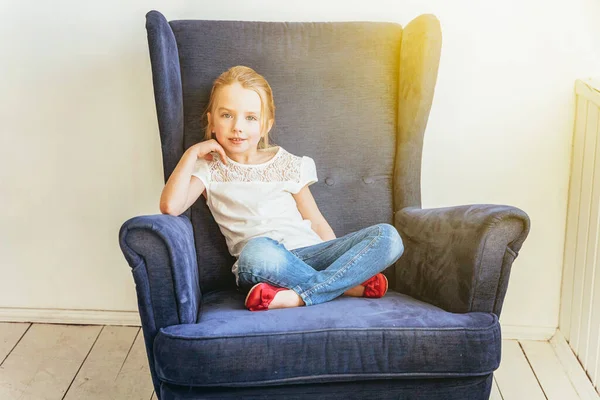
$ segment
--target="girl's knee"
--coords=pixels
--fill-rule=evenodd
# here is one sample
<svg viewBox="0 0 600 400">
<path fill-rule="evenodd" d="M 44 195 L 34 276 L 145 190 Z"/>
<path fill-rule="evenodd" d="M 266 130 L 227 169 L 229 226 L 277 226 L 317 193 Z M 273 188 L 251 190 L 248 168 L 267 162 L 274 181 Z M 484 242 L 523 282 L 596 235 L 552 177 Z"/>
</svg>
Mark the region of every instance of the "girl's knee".
<svg viewBox="0 0 600 400">
<path fill-rule="evenodd" d="M 285 257 L 282 253 L 282 248 L 278 241 L 268 237 L 259 237 L 249 240 L 243 248 L 239 256 L 239 264 L 238 268 L 240 273 L 249 273 L 260 276 L 262 271 L 273 271 L 275 266 L 285 261 Z"/>
<path fill-rule="evenodd" d="M 392 224 L 382 223 L 377 225 L 380 230 L 380 236 L 388 242 L 389 256 L 390 258 L 389 263 L 390 265 L 396 262 L 400 258 L 404 251 L 404 247 L 402 239 L 398 231 Z"/>
</svg>

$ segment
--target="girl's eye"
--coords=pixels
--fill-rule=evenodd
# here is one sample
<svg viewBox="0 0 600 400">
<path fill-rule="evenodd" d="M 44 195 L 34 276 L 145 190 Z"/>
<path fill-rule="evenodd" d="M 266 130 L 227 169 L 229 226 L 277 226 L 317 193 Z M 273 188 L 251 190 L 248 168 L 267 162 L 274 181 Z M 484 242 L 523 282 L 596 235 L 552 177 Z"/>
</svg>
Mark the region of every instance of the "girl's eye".
<svg viewBox="0 0 600 400">
<path fill-rule="evenodd" d="M 248 116 L 247 118 L 250 120 L 255 121 L 258 119 L 254 116 Z"/>
<path fill-rule="evenodd" d="M 222 114 L 222 118 L 223 117 L 227 118 L 231 116 L 230 115 L 229 113 L 226 113 Z"/>
</svg>

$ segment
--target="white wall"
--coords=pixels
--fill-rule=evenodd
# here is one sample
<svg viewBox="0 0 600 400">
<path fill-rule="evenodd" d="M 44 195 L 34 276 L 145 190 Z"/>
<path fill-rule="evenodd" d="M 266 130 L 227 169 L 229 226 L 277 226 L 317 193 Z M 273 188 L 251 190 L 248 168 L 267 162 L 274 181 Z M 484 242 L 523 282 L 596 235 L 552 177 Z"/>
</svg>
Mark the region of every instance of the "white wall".
<svg viewBox="0 0 600 400">
<path fill-rule="evenodd" d="M 9 308 L 103 310 L 138 310 L 132 276 L 118 245 L 118 230 L 124 221 L 135 215 L 158 213 L 158 200 L 163 184 L 160 149 L 143 15 L 151 9 L 158 9 L 169 19 L 323 20 L 376 20 L 406 23 L 421 13 L 434 13 L 440 18 L 444 38 L 438 83 L 425 141 L 422 179 L 424 208 L 472 203 L 498 203 L 514 205 L 529 213 L 533 228 L 514 266 L 501 320 L 503 325 L 537 328 L 557 327 L 572 125 L 574 80 L 600 73 L 598 31 L 591 16 L 600 9 L 599 0 L 482 2 L 477 0 L 448 1 L 352 1 L 343 6 L 318 0 L 298 2 L 224 0 L 217 2 L 114 0 L 99 2 L 5 2 L 0 35 L 2 58 L 0 65 L 0 152 L 1 204 L 0 223 L 0 315 Z"/>
</svg>

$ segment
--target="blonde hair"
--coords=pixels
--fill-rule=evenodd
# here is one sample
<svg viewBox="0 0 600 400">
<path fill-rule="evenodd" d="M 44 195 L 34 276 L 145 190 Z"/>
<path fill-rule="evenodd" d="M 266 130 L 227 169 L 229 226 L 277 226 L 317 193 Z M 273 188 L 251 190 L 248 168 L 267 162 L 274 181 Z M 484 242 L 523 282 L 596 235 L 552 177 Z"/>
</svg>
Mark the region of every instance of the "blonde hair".
<svg viewBox="0 0 600 400">
<path fill-rule="evenodd" d="M 275 119 L 275 108 L 272 91 L 270 86 L 264 77 L 249 67 L 238 65 L 231 68 L 220 75 L 214 82 L 211 91 L 208 104 L 202 118 L 206 121 L 205 136 L 205 141 L 213 138 L 210 122 L 208 120 L 207 113 L 214 114 L 213 110 L 218 92 L 222 87 L 236 83 L 240 83 L 243 88 L 252 90 L 259 95 L 261 102 L 261 112 L 260 116 L 261 134 L 264 134 L 258 144 L 259 149 L 269 148 L 268 122 Z"/>
</svg>

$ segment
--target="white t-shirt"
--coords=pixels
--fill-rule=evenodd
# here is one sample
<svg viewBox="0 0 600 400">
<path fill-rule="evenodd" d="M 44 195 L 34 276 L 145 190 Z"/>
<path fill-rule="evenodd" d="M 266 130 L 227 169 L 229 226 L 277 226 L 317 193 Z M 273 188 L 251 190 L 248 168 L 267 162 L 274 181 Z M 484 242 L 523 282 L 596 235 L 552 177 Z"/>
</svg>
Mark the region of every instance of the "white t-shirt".
<svg viewBox="0 0 600 400">
<path fill-rule="evenodd" d="M 202 180 L 207 190 L 207 204 L 225 239 L 231 255 L 238 258 L 243 248 L 250 239 L 257 237 L 269 237 L 279 241 L 289 250 L 325 242 L 311 227 L 311 221 L 303 218 L 292 195 L 299 192 L 304 186 L 312 184 L 318 181 L 314 160 L 306 156 L 295 156 L 279 146 L 276 153 L 268 162 L 257 164 L 241 164 L 227 157 L 228 164 L 224 164 L 219 153 L 212 151 L 213 160 L 198 159 L 192 175 Z M 238 283 L 238 260 L 231 267 Z"/>
</svg>

